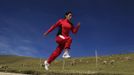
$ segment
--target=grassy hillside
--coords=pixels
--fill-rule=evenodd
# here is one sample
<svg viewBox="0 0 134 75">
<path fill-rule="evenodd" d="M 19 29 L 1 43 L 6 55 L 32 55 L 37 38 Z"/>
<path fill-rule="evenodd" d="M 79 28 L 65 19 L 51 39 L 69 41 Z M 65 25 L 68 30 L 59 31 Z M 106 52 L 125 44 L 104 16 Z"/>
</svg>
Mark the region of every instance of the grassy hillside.
<svg viewBox="0 0 134 75">
<path fill-rule="evenodd" d="M 0 71 L 18 72 L 20 73 L 35 74 L 35 75 L 39 74 L 56 75 L 68 75 L 69 73 L 73 75 L 83 74 L 86 75 L 86 74 L 89 75 L 134 75 L 134 54 L 123 54 L 121 55 L 117 55 L 98 57 L 98 62 L 96 65 L 96 61 L 95 57 L 83 57 L 79 58 L 63 59 L 65 60 L 61 59 L 55 61 L 50 65 L 50 69 L 49 71 L 45 71 L 42 63 L 44 59 L 40 59 L 28 57 L 14 56 L 7 56 L 1 55 L 0 58 Z"/>
</svg>

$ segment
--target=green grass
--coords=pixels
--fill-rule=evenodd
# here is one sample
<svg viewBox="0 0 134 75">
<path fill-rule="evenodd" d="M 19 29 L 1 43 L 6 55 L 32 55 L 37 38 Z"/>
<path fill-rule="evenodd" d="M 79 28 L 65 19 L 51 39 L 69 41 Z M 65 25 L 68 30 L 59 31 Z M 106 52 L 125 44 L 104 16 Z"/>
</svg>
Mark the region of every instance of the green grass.
<svg viewBox="0 0 134 75">
<path fill-rule="evenodd" d="M 68 59 L 62 60 L 64 59 L 55 60 L 50 66 L 50 71 L 45 71 L 43 66 L 42 68 L 42 64 L 44 60 L 44 59 L 33 58 L 29 57 L 15 56 L 7 56 L 1 55 L 0 58 L 0 66 L 8 66 L 8 68 L 0 68 L 0 71 L 5 71 L 14 72 L 30 74 L 39 74 L 56 75 L 66 75 L 70 74 L 75 75 L 87 75 L 85 74 L 90 75 L 134 75 L 134 54 L 119 54 L 121 55 L 104 56 L 98 57 L 98 63 L 96 67 L 96 61 L 95 57 L 88 57 L 74 58 Z M 114 60 L 115 61 L 112 65 L 110 62 Z M 107 61 L 108 62 L 104 64 L 103 61 Z M 64 64 L 64 69 L 63 66 L 63 62 Z"/>
</svg>

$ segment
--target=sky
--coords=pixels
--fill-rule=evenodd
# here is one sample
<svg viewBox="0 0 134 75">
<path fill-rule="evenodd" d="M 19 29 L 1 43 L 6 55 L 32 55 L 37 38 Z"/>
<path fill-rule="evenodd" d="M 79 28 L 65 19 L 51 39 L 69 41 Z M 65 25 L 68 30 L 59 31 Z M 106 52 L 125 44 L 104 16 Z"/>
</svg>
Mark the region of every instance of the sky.
<svg viewBox="0 0 134 75">
<path fill-rule="evenodd" d="M 0 55 L 12 55 L 27 56 L 41 58 L 48 58 L 53 51 L 54 51 L 57 46 L 56 41 L 55 43 L 55 38 L 57 31 L 57 29 L 53 30 L 47 37 L 43 36 L 43 33 L 46 31 L 54 24 L 60 19 L 63 18 L 66 11 L 72 11 L 73 15 L 72 22 L 75 27 L 78 22 L 82 23 L 81 24 L 81 26 L 77 34 L 70 34 L 73 40 L 70 51 L 70 55 L 73 57 L 82 57 L 95 56 L 95 49 L 99 53 L 97 54 L 101 56 L 117 54 L 132 53 L 134 52 L 134 1 L 132 0 L 0 0 Z M 58 57 L 61 57 L 62 53 L 61 55 Z"/>
</svg>

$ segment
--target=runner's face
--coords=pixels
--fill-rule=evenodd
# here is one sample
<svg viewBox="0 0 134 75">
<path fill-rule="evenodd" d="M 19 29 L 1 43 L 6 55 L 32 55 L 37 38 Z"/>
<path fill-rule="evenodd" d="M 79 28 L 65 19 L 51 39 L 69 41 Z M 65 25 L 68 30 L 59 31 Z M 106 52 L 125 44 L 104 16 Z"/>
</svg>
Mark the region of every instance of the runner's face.
<svg viewBox="0 0 134 75">
<path fill-rule="evenodd" d="M 67 16 L 66 14 L 66 19 L 71 20 L 72 16 L 72 14 L 70 12 Z"/>
</svg>

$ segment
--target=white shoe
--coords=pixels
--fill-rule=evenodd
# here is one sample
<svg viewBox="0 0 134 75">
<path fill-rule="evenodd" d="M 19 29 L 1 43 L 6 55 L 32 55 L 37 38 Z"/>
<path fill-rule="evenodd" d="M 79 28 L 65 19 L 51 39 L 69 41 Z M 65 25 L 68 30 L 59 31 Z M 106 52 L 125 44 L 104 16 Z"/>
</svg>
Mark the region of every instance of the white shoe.
<svg viewBox="0 0 134 75">
<path fill-rule="evenodd" d="M 62 57 L 65 58 L 70 58 L 71 57 L 68 52 L 65 52 Z"/>
<path fill-rule="evenodd" d="M 47 67 L 49 67 L 49 63 L 46 61 L 48 60 L 44 61 L 45 69 L 48 70 L 50 69 Z"/>
</svg>

